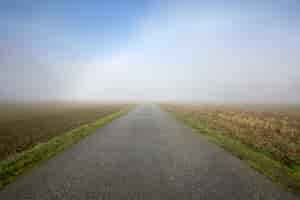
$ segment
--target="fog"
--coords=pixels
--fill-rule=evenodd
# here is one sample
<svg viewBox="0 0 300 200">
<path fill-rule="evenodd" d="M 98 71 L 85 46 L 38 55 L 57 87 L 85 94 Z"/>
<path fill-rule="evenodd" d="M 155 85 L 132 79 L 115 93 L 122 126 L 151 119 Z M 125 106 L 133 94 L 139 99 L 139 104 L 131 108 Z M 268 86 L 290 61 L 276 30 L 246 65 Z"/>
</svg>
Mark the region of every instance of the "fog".
<svg viewBox="0 0 300 200">
<path fill-rule="evenodd" d="M 30 1 L 26 3 L 10 1 L 0 3 L 0 99 L 9 101 L 46 100 L 114 101 L 171 101 L 256 102 L 300 102 L 300 4 L 296 1 L 229 1 L 225 4 L 220 1 L 139 1 L 139 3 L 131 1 L 124 3 L 116 1 L 99 3 L 80 1 L 70 3 L 63 1 Z"/>
</svg>

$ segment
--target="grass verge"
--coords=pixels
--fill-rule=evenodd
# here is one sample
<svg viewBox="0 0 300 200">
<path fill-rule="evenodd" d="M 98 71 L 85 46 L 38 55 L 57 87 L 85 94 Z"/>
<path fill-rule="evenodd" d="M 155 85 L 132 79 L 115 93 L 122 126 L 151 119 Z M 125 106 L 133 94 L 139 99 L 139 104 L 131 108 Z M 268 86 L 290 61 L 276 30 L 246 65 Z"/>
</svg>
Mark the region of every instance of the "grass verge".
<svg viewBox="0 0 300 200">
<path fill-rule="evenodd" d="M 200 122 L 193 119 L 188 119 L 181 116 L 173 112 L 167 111 L 170 113 L 176 118 L 182 121 L 189 126 L 197 130 L 201 133 L 206 135 L 209 140 L 210 141 L 220 146 L 231 153 L 247 163 L 251 167 L 255 169 L 261 173 L 265 175 L 274 181 L 279 183 L 287 188 L 298 196 L 300 196 L 300 166 L 288 166 L 275 160 L 270 157 L 268 153 L 251 148 L 244 144 L 225 135 L 216 132 L 208 128 L 205 124 Z"/>
<path fill-rule="evenodd" d="M 83 138 L 93 133 L 97 129 L 112 121 L 114 119 L 128 112 L 131 108 L 126 108 L 119 111 L 104 117 L 96 121 L 79 127 L 69 131 L 59 136 L 54 137 L 45 143 L 41 143 L 36 145 L 32 148 L 16 155 L 6 160 L 0 162 L 0 189 L 6 185 L 14 181 L 18 175 L 22 174 L 26 171 L 34 166 L 40 162 L 48 159 L 52 157 L 78 141 Z"/>
</svg>

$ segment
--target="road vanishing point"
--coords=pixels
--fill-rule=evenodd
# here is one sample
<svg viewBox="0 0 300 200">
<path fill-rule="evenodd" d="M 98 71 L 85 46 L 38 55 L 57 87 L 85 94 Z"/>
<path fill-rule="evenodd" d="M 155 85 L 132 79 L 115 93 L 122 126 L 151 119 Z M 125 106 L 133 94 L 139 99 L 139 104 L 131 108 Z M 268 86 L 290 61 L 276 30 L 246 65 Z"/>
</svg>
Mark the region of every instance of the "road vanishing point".
<svg viewBox="0 0 300 200">
<path fill-rule="evenodd" d="M 293 200 L 298 198 L 291 193 L 286 191 L 279 185 L 270 181 L 269 179 L 252 169 L 245 163 L 216 145 L 209 142 L 207 138 L 175 119 L 155 105 L 150 104 L 137 106 L 134 110 L 110 123 L 53 158 L 43 162 L 31 170 L 17 178 L 17 180 L 0 191 L 0 200 L 87 200 L 91 199 L 108 200 L 214 200 Z"/>
</svg>

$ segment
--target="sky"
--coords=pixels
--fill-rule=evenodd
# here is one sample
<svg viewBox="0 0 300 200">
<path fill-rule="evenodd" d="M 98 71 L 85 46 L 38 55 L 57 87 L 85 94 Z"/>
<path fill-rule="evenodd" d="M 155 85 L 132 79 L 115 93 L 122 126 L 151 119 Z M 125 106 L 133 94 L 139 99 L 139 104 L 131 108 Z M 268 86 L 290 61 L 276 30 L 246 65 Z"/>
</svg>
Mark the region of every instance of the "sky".
<svg viewBox="0 0 300 200">
<path fill-rule="evenodd" d="M 81 0 L 74 1 L 60 0 L 1 0 L 0 5 L 0 100 L 69 100 L 92 101 L 160 101 L 251 102 L 300 102 L 300 0 L 259 0 L 246 1 L 230 0 L 226 1 L 216 0 L 181 0 L 154 0 L 150 1 L 134 0 L 87 1 Z"/>
</svg>

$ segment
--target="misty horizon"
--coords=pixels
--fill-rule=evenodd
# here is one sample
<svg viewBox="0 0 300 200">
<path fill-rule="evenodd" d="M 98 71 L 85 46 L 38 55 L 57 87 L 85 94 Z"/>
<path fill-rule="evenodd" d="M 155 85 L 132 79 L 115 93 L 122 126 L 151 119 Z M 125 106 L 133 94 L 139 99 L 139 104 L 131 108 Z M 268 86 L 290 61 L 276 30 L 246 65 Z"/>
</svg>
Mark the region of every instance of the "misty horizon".
<svg viewBox="0 0 300 200">
<path fill-rule="evenodd" d="M 225 4 L 218 0 L 208 1 L 141 1 L 137 2 L 111 1 L 72 2 L 64 1 L 31 1 L 26 2 L 4 1 L 0 3 L 0 101 L 110 101 L 171 101 L 194 102 L 251 102 L 300 103 L 300 17 L 299 13 L 300 3 L 294 0 L 264 1 L 229 1 Z"/>
</svg>

